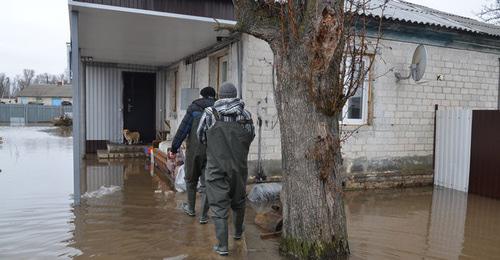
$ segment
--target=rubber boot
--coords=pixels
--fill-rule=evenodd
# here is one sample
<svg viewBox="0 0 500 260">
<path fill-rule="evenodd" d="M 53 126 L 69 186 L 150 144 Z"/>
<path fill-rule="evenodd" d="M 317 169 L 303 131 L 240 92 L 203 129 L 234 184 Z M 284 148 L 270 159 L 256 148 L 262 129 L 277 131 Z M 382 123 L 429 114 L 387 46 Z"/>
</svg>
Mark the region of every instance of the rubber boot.
<svg viewBox="0 0 500 260">
<path fill-rule="evenodd" d="M 242 209 L 233 210 L 233 215 L 232 213 L 233 219 L 234 230 L 234 234 L 233 238 L 236 240 L 240 240 L 244 231 L 244 224 L 245 208 L 240 208 Z"/>
<path fill-rule="evenodd" d="M 185 213 L 190 216 L 195 216 L 195 212 L 196 192 L 196 185 L 194 185 L 194 189 L 192 183 L 187 183 L 187 204 L 186 206 L 185 204 L 183 208 Z"/>
<path fill-rule="evenodd" d="M 202 193 L 201 194 L 201 213 L 200 220 L 200 224 L 207 224 L 208 222 L 208 217 L 209 205 L 206 193 L 204 192 Z"/>
<path fill-rule="evenodd" d="M 227 219 L 214 218 L 213 222 L 214 222 L 215 227 L 216 237 L 218 241 L 218 244 L 214 246 L 213 250 L 219 254 L 219 255 L 223 256 L 228 255 L 228 226 Z"/>
</svg>

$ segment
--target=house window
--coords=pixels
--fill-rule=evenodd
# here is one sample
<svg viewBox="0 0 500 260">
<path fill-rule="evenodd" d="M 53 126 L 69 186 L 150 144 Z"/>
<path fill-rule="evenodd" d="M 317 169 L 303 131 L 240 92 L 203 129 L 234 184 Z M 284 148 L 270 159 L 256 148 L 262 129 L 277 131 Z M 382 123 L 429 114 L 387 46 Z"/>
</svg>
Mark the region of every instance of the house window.
<svg viewBox="0 0 500 260">
<path fill-rule="evenodd" d="M 365 75 L 364 80 L 360 84 L 357 89 L 356 93 L 350 97 L 344 106 L 342 113 L 343 117 L 341 123 L 348 125 L 360 125 L 368 123 L 368 118 L 369 92 L 369 81 L 370 73 L 363 72 Z M 360 64 L 360 68 L 362 67 L 367 69 L 368 57 Z"/>
<path fill-rule="evenodd" d="M 223 61 L 222 64 L 221 79 L 221 83 L 226 82 L 227 80 L 228 67 L 228 63 L 227 61 Z"/>
<path fill-rule="evenodd" d="M 219 57 L 217 61 L 217 71 L 218 69 L 217 78 L 217 82 L 216 89 L 217 93 L 219 93 L 219 89 L 222 84 L 228 81 L 228 68 L 229 64 L 228 59 L 228 55 L 224 55 L 224 56 Z"/>
<path fill-rule="evenodd" d="M 177 113 L 177 90 L 179 86 L 178 70 L 177 72 L 177 70 L 173 72 L 172 85 L 171 91 L 170 104 L 171 112 L 175 113 L 176 111 Z"/>
</svg>

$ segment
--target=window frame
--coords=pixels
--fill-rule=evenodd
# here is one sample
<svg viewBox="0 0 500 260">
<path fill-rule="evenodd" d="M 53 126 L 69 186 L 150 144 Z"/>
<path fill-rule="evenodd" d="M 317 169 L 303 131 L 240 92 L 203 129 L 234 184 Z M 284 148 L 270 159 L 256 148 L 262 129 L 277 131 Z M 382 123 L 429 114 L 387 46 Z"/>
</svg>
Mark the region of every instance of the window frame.
<svg viewBox="0 0 500 260">
<path fill-rule="evenodd" d="M 178 112 L 177 109 L 178 102 L 177 97 L 179 85 L 179 70 L 177 69 L 176 68 L 173 72 L 173 81 L 174 85 L 173 89 L 173 93 L 171 93 L 172 103 L 173 103 L 171 107 L 172 111 L 172 112 L 176 113 Z"/>
<path fill-rule="evenodd" d="M 362 111 L 360 119 L 352 118 L 348 118 L 348 112 L 349 100 L 345 103 L 342 109 L 342 118 L 338 121 L 342 125 L 365 125 L 369 124 L 369 113 L 371 101 L 371 90 L 372 74 L 373 64 L 372 67 L 367 71 L 365 79 L 364 78 L 363 82 L 362 105 L 361 103 Z M 367 62 L 373 62 L 373 55 L 366 55 L 363 59 L 365 62 L 365 64 L 370 64 Z M 353 97 L 349 98 L 350 99 Z"/>
<path fill-rule="evenodd" d="M 216 88 L 216 92 L 219 93 L 219 90 L 223 83 L 227 82 L 227 81 L 229 77 L 229 54 L 226 52 L 225 52 L 218 56 L 217 57 L 217 71 Z M 226 64 L 225 73 L 226 79 L 224 82 L 222 78 L 223 74 L 222 69 L 224 61 Z"/>
</svg>

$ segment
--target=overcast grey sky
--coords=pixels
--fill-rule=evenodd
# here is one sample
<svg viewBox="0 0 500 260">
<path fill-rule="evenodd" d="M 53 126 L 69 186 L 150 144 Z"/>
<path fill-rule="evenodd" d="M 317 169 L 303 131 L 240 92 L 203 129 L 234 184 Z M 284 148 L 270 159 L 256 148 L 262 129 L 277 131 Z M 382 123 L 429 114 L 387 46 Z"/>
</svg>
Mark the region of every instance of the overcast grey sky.
<svg viewBox="0 0 500 260">
<path fill-rule="evenodd" d="M 63 73 L 67 66 L 66 51 L 66 42 L 69 42 L 69 24 L 67 0 L 0 0 L 0 73 L 4 72 L 9 76 L 14 76 L 21 73 L 24 68 L 34 69 L 37 74 L 46 72 L 54 74 Z M 464 16 L 475 18 L 475 15 L 488 0 L 406 0 L 440 10 Z"/>
</svg>

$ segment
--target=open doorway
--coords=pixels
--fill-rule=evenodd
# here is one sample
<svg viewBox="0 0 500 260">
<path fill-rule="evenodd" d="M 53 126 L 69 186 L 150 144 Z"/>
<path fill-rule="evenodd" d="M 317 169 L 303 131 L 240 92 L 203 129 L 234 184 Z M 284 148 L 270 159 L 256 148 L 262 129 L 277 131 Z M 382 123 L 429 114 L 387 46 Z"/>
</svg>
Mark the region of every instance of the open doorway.
<svg viewBox="0 0 500 260">
<path fill-rule="evenodd" d="M 155 138 L 156 133 L 155 124 L 155 107 L 156 95 L 155 91 L 156 81 L 156 77 L 155 73 L 123 72 L 123 81 L 124 85 L 123 96 L 123 128 L 132 131 L 136 131 L 140 133 L 140 141 L 143 143 L 151 143 Z"/>
</svg>

